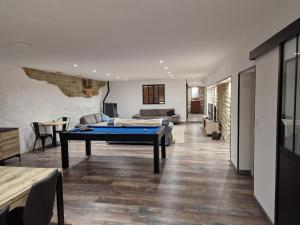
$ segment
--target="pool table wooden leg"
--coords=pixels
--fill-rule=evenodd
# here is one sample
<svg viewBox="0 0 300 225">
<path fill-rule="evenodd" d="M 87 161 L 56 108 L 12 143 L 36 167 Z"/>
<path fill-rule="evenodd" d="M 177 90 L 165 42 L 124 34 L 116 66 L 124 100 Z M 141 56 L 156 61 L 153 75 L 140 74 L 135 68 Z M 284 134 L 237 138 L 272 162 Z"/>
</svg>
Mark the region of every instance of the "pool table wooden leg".
<svg viewBox="0 0 300 225">
<path fill-rule="evenodd" d="M 60 140 L 61 138 L 61 150 L 62 164 L 62 168 L 69 168 L 69 161 L 68 146 L 68 141 L 65 137 L 64 139 L 61 135 Z"/>
<path fill-rule="evenodd" d="M 90 156 L 91 154 L 91 141 L 89 140 L 84 141 L 86 142 L 86 156 Z"/>
<path fill-rule="evenodd" d="M 164 160 L 166 157 L 166 150 L 165 139 L 165 135 L 163 135 L 161 139 L 161 155 Z"/>
<path fill-rule="evenodd" d="M 154 147 L 154 171 L 155 175 L 157 173 L 159 173 L 159 142 L 157 138 L 153 143 Z"/>
</svg>

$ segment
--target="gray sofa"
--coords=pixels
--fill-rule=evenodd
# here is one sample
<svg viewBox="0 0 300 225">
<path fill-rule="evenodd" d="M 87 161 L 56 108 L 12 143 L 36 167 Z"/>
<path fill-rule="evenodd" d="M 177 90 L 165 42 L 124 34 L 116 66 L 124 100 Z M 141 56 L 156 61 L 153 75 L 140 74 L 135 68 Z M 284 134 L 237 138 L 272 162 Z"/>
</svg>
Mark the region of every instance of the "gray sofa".
<svg viewBox="0 0 300 225">
<path fill-rule="evenodd" d="M 92 125 L 95 126 L 114 126 L 114 118 L 110 118 L 109 121 L 105 122 L 102 121 L 102 118 L 100 113 L 94 113 L 96 114 L 91 114 L 83 116 L 80 119 L 80 123 L 76 124 L 75 127 L 78 128 L 84 126 Z M 162 126 L 165 126 L 166 144 L 167 145 L 171 145 L 173 140 L 172 131 L 174 124 L 168 120 L 169 119 L 164 118 L 162 124 Z"/>
<path fill-rule="evenodd" d="M 132 118 L 135 119 L 151 119 L 160 118 L 167 119 L 171 122 L 175 124 L 178 124 L 180 121 L 180 116 L 179 114 L 175 114 L 175 109 L 140 109 L 140 114 L 133 115 Z"/>
<path fill-rule="evenodd" d="M 75 125 L 76 129 L 77 128 L 84 126 L 90 125 L 101 126 L 106 126 L 107 124 L 107 122 L 103 122 L 102 119 L 102 117 L 100 113 L 95 113 L 93 114 L 89 114 L 81 117 L 78 124 Z"/>
</svg>

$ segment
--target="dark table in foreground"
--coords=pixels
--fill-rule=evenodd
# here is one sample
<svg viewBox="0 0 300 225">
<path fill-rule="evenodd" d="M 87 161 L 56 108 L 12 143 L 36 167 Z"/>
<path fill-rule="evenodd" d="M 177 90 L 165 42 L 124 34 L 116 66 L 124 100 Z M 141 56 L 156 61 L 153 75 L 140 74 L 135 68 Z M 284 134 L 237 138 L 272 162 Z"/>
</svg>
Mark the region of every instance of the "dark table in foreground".
<svg viewBox="0 0 300 225">
<path fill-rule="evenodd" d="M 159 173 L 159 143 L 161 143 L 161 154 L 162 158 L 166 158 L 166 154 L 165 137 L 164 127 L 124 127 L 102 126 L 87 126 L 93 130 L 89 131 L 82 131 L 78 128 L 65 132 L 60 133 L 61 146 L 62 164 L 62 168 L 69 168 L 68 140 L 84 140 L 86 143 L 86 155 L 89 156 L 91 155 L 91 141 L 112 141 L 123 142 L 148 143 L 152 143 L 154 148 L 153 153 L 154 169 L 154 173 Z"/>
</svg>

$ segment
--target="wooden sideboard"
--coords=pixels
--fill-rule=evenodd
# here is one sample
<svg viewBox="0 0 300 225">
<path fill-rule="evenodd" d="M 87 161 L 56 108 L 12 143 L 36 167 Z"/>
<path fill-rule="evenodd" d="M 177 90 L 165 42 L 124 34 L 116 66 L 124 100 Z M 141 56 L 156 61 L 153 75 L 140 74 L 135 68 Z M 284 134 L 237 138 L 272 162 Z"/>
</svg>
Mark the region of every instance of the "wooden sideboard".
<svg viewBox="0 0 300 225">
<path fill-rule="evenodd" d="M 219 130 L 219 122 L 211 120 L 206 119 L 208 118 L 203 118 L 203 127 L 207 135 L 212 135 L 213 132 L 218 132 Z"/>
<path fill-rule="evenodd" d="M 14 157 L 19 157 L 20 159 L 20 149 L 19 136 L 19 132 L 18 128 L 0 128 L 0 161 L 2 161 L 6 159 Z"/>
</svg>

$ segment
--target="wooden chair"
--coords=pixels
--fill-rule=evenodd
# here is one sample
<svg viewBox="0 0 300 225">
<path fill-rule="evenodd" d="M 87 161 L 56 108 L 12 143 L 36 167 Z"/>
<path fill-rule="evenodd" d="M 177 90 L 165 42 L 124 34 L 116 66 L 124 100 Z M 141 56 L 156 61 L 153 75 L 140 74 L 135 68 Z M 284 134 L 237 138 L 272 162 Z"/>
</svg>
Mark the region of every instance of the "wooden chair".
<svg viewBox="0 0 300 225">
<path fill-rule="evenodd" d="M 7 225 L 8 219 L 8 213 L 9 207 L 5 207 L 7 208 L 0 209 L 0 225 Z"/>
<path fill-rule="evenodd" d="M 62 125 L 62 129 L 61 130 L 57 130 L 57 133 L 60 133 L 68 130 L 70 119 L 69 117 L 61 117 L 56 120 L 58 121 L 66 121 L 69 123 Z"/>
<path fill-rule="evenodd" d="M 45 147 L 45 141 L 47 138 L 51 138 L 52 140 L 52 135 L 47 133 L 45 126 L 40 123 L 36 122 L 32 122 L 30 125 L 32 128 L 36 136 L 33 148 L 33 152 L 35 150 L 35 146 L 38 139 L 40 139 L 42 143 L 42 151 L 44 151 Z M 43 127 L 43 132 L 41 132 L 41 127 Z"/>
<path fill-rule="evenodd" d="M 8 225 L 49 225 L 53 214 L 53 210 L 57 183 L 58 177 L 58 170 L 52 172 L 49 176 L 38 182 L 32 186 L 27 199 L 24 207 L 18 207 L 10 211 L 8 217 Z"/>
</svg>

